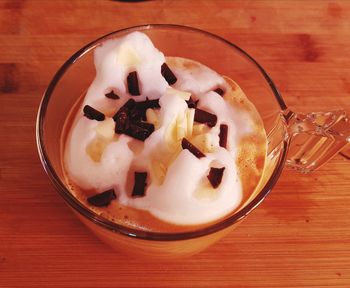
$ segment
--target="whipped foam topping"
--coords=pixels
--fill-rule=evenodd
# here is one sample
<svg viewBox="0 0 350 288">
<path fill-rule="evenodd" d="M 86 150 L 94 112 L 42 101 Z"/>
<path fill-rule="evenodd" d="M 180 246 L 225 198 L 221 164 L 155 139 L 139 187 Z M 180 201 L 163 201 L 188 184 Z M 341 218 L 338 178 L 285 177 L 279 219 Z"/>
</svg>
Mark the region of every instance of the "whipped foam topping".
<svg viewBox="0 0 350 288">
<path fill-rule="evenodd" d="M 163 54 L 154 47 L 150 39 L 144 33 L 134 32 L 123 37 L 106 41 L 95 50 L 96 77 L 88 89 L 82 105 L 69 132 L 64 153 L 65 168 L 69 179 L 84 190 L 93 190 L 100 192 L 113 188 L 117 195 L 117 201 L 124 205 L 148 211 L 156 217 L 167 222 L 182 225 L 202 224 L 219 219 L 240 205 L 243 192 L 236 165 L 236 157 L 239 140 L 245 133 L 251 132 L 251 121 L 248 116 L 226 103 L 223 97 L 212 91 L 219 86 L 228 88 L 224 79 L 214 71 L 201 64 L 190 71 L 169 65 L 178 80 L 171 88 L 161 74 L 161 66 L 166 60 Z M 115 134 L 113 115 L 130 97 L 136 101 L 144 101 L 144 99 L 159 99 L 160 110 L 146 112 L 147 120 L 155 125 L 155 131 L 143 142 L 122 134 Z M 192 98 L 199 100 L 198 107 L 216 115 L 218 120 L 214 127 L 208 128 L 203 124 L 193 123 L 194 109 L 189 109 L 186 102 L 191 92 Z M 126 180 L 136 171 L 147 171 L 148 175 L 146 191 L 143 197 L 133 198 Z M 140 96 L 131 96 L 128 92 L 126 78 L 131 71 L 137 71 L 140 85 Z M 203 146 L 205 157 L 198 159 L 189 150 L 181 148 L 181 141 L 183 137 Z M 225 167 L 221 183 L 218 188 L 211 187 L 207 177 L 211 167 Z M 89 105 L 105 114 L 107 119 L 99 122 L 84 117 L 82 110 L 85 105 Z M 229 133 L 227 148 L 220 147 L 219 142 L 220 124 L 227 124 Z M 112 90 L 121 98 L 115 100 L 108 98 L 104 95 Z"/>
</svg>

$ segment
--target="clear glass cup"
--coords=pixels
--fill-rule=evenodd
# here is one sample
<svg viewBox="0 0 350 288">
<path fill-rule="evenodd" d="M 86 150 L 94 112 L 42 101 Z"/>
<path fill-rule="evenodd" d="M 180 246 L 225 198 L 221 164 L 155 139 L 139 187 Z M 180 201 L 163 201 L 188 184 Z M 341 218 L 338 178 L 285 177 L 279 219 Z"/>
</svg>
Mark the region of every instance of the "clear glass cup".
<svg viewBox="0 0 350 288">
<path fill-rule="evenodd" d="M 37 144 L 43 167 L 59 193 L 82 221 L 87 226 L 102 240 L 118 250 L 134 254 L 155 257 L 176 257 L 194 254 L 204 249 L 231 231 L 251 212 L 256 208 L 269 193 L 277 181 L 283 168 L 287 166 L 306 173 L 314 170 L 327 161 L 350 141 L 350 128 L 345 109 L 349 114 L 349 107 L 329 112 L 296 113 L 288 108 L 272 80 L 263 68 L 249 55 L 234 44 L 216 35 L 193 28 L 175 25 L 144 25 L 125 29 L 110 33 L 88 44 L 70 57 L 56 73 L 44 94 L 38 113 L 37 122 Z M 74 197 L 66 184 L 61 163 L 62 143 L 61 139 L 64 122 L 73 106 L 91 83 L 95 76 L 93 60 L 93 52 L 104 40 L 121 36 L 134 31 L 141 31 L 149 36 L 156 47 L 167 56 L 175 56 L 193 59 L 208 66 L 222 75 L 226 75 L 238 83 L 248 97 L 254 104 L 262 117 L 268 137 L 267 161 L 262 178 L 255 192 L 238 211 L 233 212 L 223 219 L 198 230 L 178 233 L 168 233 L 148 232 L 134 229 L 114 223 L 90 210 Z"/>
</svg>

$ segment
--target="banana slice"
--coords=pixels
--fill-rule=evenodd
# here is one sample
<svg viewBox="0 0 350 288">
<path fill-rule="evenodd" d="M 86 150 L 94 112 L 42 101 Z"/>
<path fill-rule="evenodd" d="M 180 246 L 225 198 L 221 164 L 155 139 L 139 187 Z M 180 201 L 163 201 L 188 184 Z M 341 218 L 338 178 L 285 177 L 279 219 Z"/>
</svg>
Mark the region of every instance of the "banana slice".
<svg viewBox="0 0 350 288">
<path fill-rule="evenodd" d="M 208 185 L 203 186 L 198 188 L 194 193 L 193 196 L 199 200 L 206 202 L 211 202 L 215 200 L 219 195 L 217 190 L 211 187 Z"/>
<path fill-rule="evenodd" d="M 151 168 L 150 170 L 152 179 L 156 179 L 156 183 L 160 185 L 162 184 L 165 178 L 168 168 L 175 160 L 178 156 L 182 149 L 181 145 L 177 145 L 171 153 L 163 154 L 161 159 L 157 158 L 151 161 Z"/>
<path fill-rule="evenodd" d="M 152 162 L 151 171 L 152 179 L 156 179 L 155 180 L 158 185 L 161 185 L 163 182 L 165 178 L 167 170 L 167 168 L 164 163 L 155 160 L 153 161 Z"/>
<path fill-rule="evenodd" d="M 206 134 L 202 134 L 194 136 L 191 140 L 192 145 L 193 144 L 200 150 L 204 153 L 210 153 L 214 151 L 215 146 L 213 142 L 212 135 L 209 133 L 204 133 Z"/>
<path fill-rule="evenodd" d="M 98 136 L 100 136 L 106 139 L 107 140 L 112 140 L 115 134 L 115 130 L 114 132 L 115 127 L 115 123 L 113 119 L 112 118 L 108 118 L 103 121 L 100 122 L 95 129 L 96 132 Z"/>
<path fill-rule="evenodd" d="M 141 61 L 132 47 L 126 44 L 124 44 L 120 46 L 117 56 L 117 62 L 127 67 L 134 67 L 141 63 Z"/>
<path fill-rule="evenodd" d="M 209 132 L 208 126 L 204 124 L 194 124 L 192 130 L 192 135 L 198 135 L 203 134 Z"/>
<path fill-rule="evenodd" d="M 106 139 L 101 137 L 97 137 L 92 140 L 86 148 L 86 152 L 94 162 L 100 162 L 103 152 L 108 144 L 108 140 L 107 142 Z"/>
<path fill-rule="evenodd" d="M 174 88 L 170 87 L 168 87 L 166 91 L 167 94 L 177 96 L 187 101 L 190 99 L 191 95 L 191 93 L 189 92 L 178 90 Z"/>
<path fill-rule="evenodd" d="M 178 116 L 176 120 L 176 141 L 179 141 L 186 136 L 187 132 L 187 119 L 186 114 L 183 116 Z"/>
<path fill-rule="evenodd" d="M 154 125 L 155 129 L 158 129 L 160 125 L 159 120 L 159 114 L 160 114 L 159 110 L 155 110 L 150 108 L 146 110 L 146 114 L 147 122 L 148 122 Z"/>
<path fill-rule="evenodd" d="M 191 137 L 193 132 L 194 121 L 195 109 L 189 109 L 186 111 L 187 123 L 187 131 L 186 135 L 187 137 Z"/>
<path fill-rule="evenodd" d="M 175 143 L 179 141 L 176 141 L 177 137 L 177 119 L 173 120 L 166 129 L 165 134 L 165 142 L 167 145 L 170 151 L 172 151 L 176 149 L 177 143 Z"/>
<path fill-rule="evenodd" d="M 99 122 L 95 129 L 96 133 L 96 137 L 90 142 L 86 148 L 87 153 L 93 161 L 98 162 L 99 162 L 104 151 L 107 145 L 112 141 L 115 136 L 115 123 L 113 119 L 111 118 L 107 118 L 103 121 Z"/>
</svg>

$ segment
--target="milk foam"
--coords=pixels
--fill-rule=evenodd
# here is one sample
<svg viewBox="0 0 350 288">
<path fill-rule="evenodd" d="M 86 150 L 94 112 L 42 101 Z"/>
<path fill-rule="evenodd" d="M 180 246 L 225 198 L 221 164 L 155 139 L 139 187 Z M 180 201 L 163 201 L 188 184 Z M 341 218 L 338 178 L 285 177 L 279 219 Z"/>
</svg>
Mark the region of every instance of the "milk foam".
<svg viewBox="0 0 350 288">
<path fill-rule="evenodd" d="M 121 38 L 108 40 L 95 50 L 95 58 L 96 76 L 88 90 L 80 110 L 70 130 L 65 148 L 64 163 L 69 178 L 77 185 L 83 189 L 102 192 L 113 187 L 117 194 L 117 201 L 124 205 L 148 211 L 156 217 L 167 222 L 181 225 L 200 224 L 216 220 L 233 210 L 240 204 L 243 192 L 236 165 L 237 146 L 241 136 L 250 132 L 251 120 L 242 112 L 237 111 L 218 94 L 210 91 L 219 86 L 225 87 L 225 80 L 214 71 L 202 65 L 202 69 L 197 69 L 191 73 L 174 69 L 178 80 L 174 87 L 181 90 L 191 91 L 199 100 L 198 107 L 217 115 L 218 119 L 216 126 L 210 129 L 209 134 L 213 152 L 205 153 L 206 157 L 199 159 L 187 150 L 175 151 L 168 135 L 170 127 L 189 110 L 184 99 L 175 95 L 161 74 L 161 66 L 165 61 L 164 55 L 154 47 L 149 38 L 144 33 L 134 32 Z M 130 147 L 131 141 L 139 141 L 125 135 L 116 135 L 108 140 L 98 133 L 101 122 L 90 120 L 83 116 L 82 107 L 88 104 L 111 117 L 130 97 L 136 101 L 143 101 L 147 98 L 152 99 L 159 99 L 160 108 L 159 127 L 146 139 L 140 152 L 136 153 Z M 151 173 L 148 173 L 148 186 L 144 197 L 132 198 L 127 190 L 127 176 L 130 169 L 150 172 L 156 157 L 163 154 L 179 153 L 170 164 L 162 183 L 157 183 L 150 178 Z M 135 97 L 128 95 L 126 80 L 128 73 L 137 70 L 142 95 Z M 225 168 L 221 184 L 215 189 L 210 186 L 207 177 L 210 167 Z M 87 152 L 88 146 L 97 139 L 102 139 L 105 147 L 98 162 L 91 159 Z M 220 123 L 228 125 L 229 135 L 227 149 L 219 146 Z M 104 95 L 112 89 L 121 97 L 117 100 L 111 100 Z"/>
</svg>

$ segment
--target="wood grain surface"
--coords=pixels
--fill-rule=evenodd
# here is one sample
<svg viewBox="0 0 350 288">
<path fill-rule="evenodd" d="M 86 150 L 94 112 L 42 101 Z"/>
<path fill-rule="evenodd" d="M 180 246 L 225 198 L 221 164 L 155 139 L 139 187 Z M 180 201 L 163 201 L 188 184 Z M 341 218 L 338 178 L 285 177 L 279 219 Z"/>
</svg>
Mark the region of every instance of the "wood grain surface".
<svg viewBox="0 0 350 288">
<path fill-rule="evenodd" d="M 251 214 L 245 222 L 228 236 L 204 252 L 187 259 L 164 262 L 138 260 L 111 250 L 92 235 L 79 221 L 52 187 L 41 166 L 37 153 L 35 138 L 35 119 L 41 97 L 52 76 L 64 60 L 84 44 L 105 33 L 130 26 L 148 23 L 169 23 L 182 24 L 204 29 L 224 37 L 240 46 L 256 58 L 272 76 L 289 105 L 295 109 L 308 111 L 326 109 L 337 104 L 350 105 L 350 1 L 151 1 L 132 3 L 113 1 L 9 1 L 0 1 L 0 203 L 0 287 L 267 287 L 350 287 L 350 161 L 339 154 L 330 163 L 311 175 L 301 175 L 291 171 L 285 171 L 275 189 L 261 206 Z"/>
</svg>

